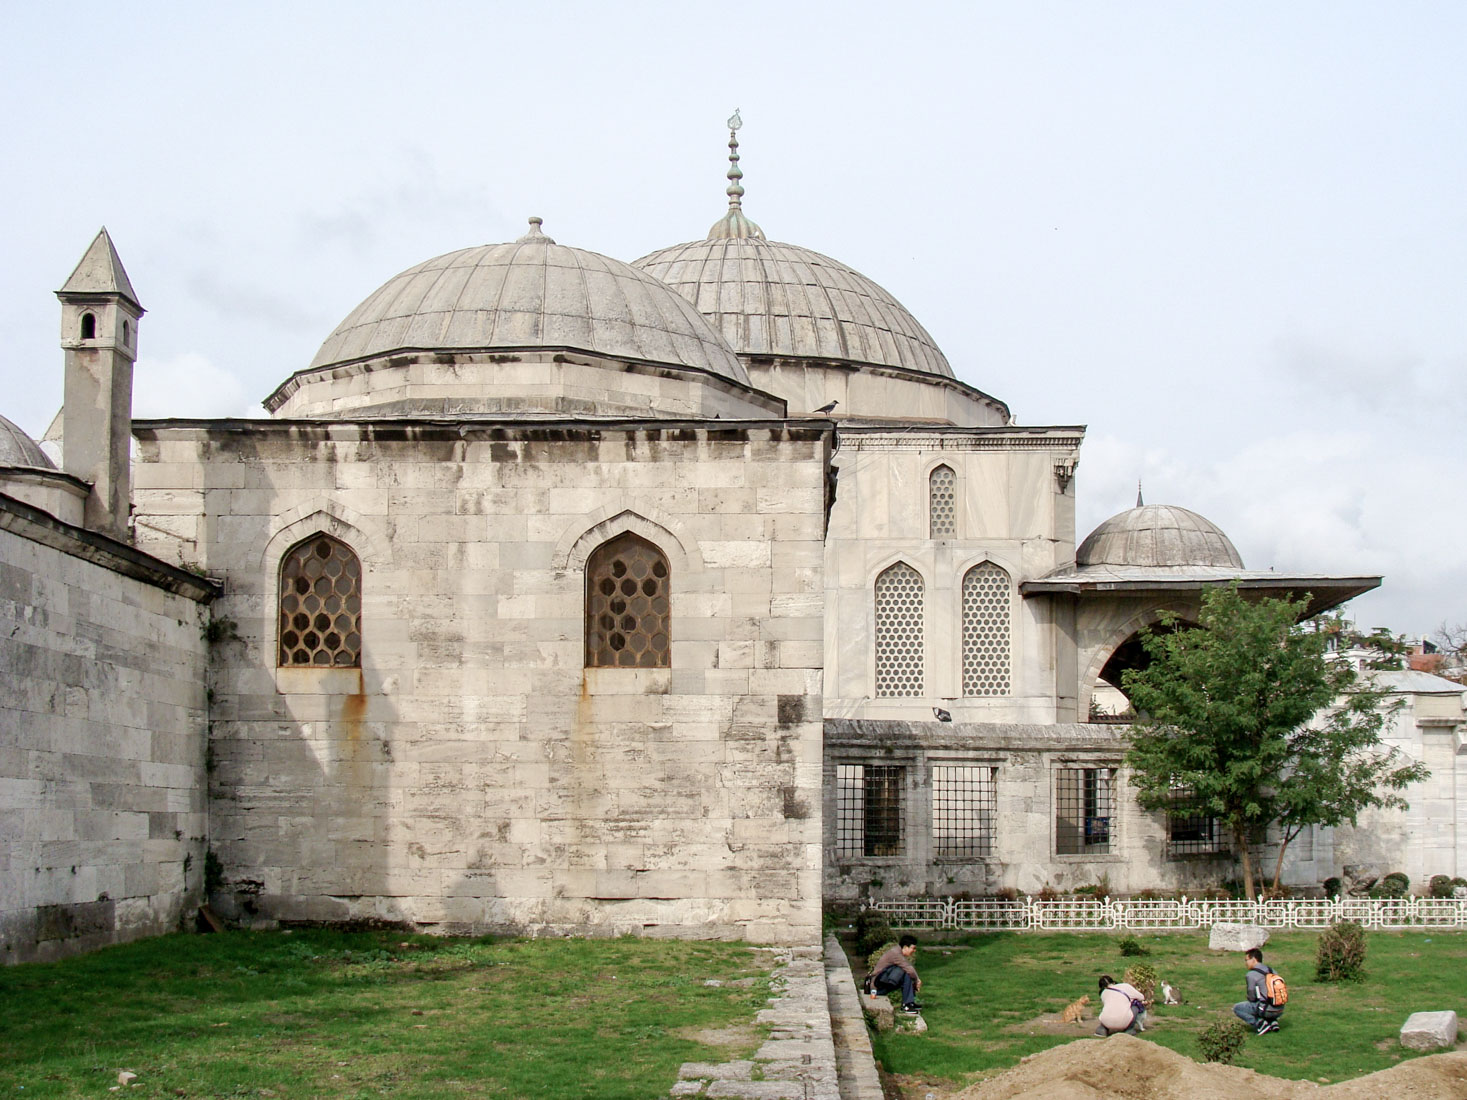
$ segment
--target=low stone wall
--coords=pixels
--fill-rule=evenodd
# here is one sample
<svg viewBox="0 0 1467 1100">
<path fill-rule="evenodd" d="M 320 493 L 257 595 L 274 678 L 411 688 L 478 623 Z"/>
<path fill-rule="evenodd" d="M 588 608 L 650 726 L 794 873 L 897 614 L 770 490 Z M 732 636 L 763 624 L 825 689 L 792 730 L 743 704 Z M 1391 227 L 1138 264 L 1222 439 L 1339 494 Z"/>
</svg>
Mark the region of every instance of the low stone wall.
<svg viewBox="0 0 1467 1100">
<path fill-rule="evenodd" d="M 206 582 L 98 534 L 70 526 L 12 498 L 0 497 L 0 919 L 0 962 L 45 960 L 174 929 L 202 892 L 205 849 L 206 644 L 202 630 L 213 588 Z"/>
</svg>

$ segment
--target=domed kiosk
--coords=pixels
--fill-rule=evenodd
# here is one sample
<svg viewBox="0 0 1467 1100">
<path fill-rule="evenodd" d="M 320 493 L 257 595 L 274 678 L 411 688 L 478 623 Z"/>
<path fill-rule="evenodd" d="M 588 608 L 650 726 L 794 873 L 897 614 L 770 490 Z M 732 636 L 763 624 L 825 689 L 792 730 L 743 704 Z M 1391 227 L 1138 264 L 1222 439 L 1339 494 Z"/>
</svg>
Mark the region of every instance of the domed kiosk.
<svg viewBox="0 0 1467 1100">
<path fill-rule="evenodd" d="M 265 401 L 268 410 L 280 417 L 457 415 L 464 414 L 779 415 L 783 405 L 751 390 L 747 373 L 734 352 L 689 303 L 648 274 L 599 253 L 559 245 L 542 231 L 540 218 L 531 218 L 528 233 L 513 242 L 468 248 L 430 259 L 393 277 L 366 298 L 325 340 L 309 367 L 293 376 Z"/>
<path fill-rule="evenodd" d="M 59 471 L 37 442 L 7 418 L 0 416 L 0 492 L 45 511 L 68 523 L 78 524 L 82 523 L 89 484 L 78 477 Z"/>
<path fill-rule="evenodd" d="M 868 277 L 833 258 L 797 245 L 768 240 L 763 230 L 743 213 L 737 134 L 741 124 L 737 113 L 730 120 L 729 209 L 702 240 L 665 247 L 636 260 L 634 265 L 670 286 L 695 307 L 737 352 L 755 385 L 787 398 L 793 414 L 809 413 L 835 400 L 835 416 L 883 419 L 916 418 L 969 426 L 1008 424 L 1010 412 L 1003 403 L 957 380 L 947 359 L 928 332 L 896 298 Z"/>
</svg>

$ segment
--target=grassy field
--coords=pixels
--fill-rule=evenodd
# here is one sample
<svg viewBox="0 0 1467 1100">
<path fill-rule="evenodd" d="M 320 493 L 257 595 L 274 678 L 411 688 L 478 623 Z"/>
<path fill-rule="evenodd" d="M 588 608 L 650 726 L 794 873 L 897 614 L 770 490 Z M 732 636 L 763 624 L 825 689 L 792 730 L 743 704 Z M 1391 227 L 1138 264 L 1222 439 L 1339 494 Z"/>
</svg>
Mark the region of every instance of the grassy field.
<svg viewBox="0 0 1467 1100">
<path fill-rule="evenodd" d="M 1023 1056 L 1072 1039 L 1079 1033 L 1050 1034 L 1032 1022 L 1087 993 L 1091 996 L 1087 1034 L 1094 1026 L 1097 976 L 1106 972 L 1119 979 L 1128 965 L 1144 962 L 1181 990 L 1188 1003 L 1176 1007 L 1155 1006 L 1144 1037 L 1200 1060 L 1195 1034 L 1209 1023 L 1231 1016 L 1231 1005 L 1242 998 L 1245 971 L 1240 954 L 1208 951 L 1205 934 L 1137 935 L 1150 954 L 1128 959 L 1119 954 L 1120 934 L 998 934 L 960 938 L 925 935 L 916 962 L 924 981 L 921 997 L 929 1030 L 924 1036 L 884 1035 L 874 1041 L 876 1055 L 889 1072 L 922 1080 L 960 1082 L 982 1072 L 1014 1065 Z M 1250 1039 L 1235 1064 L 1280 1077 L 1336 1082 L 1386 1068 L 1411 1055 L 1396 1042 L 1401 1024 L 1412 1011 L 1450 1009 L 1467 1016 L 1467 933 L 1370 933 L 1364 981 L 1331 985 L 1314 980 L 1315 933 L 1276 934 L 1265 949 L 1266 959 L 1289 981 L 1290 999 L 1280 1032 Z"/>
<path fill-rule="evenodd" d="M 573 1097 L 644 1099 L 667 1093 L 683 1061 L 747 1057 L 763 1036 L 751 1023 L 768 996 L 768 956 L 742 945 L 638 940 L 452 940 L 387 932 L 302 931 L 169 937 L 118 947 L 64 962 L 0 968 L 0 1097 L 105 1097 L 123 1068 L 139 1074 L 128 1095 L 143 1097 L 422 1098 L 464 1095 L 552 1100 Z"/>
</svg>

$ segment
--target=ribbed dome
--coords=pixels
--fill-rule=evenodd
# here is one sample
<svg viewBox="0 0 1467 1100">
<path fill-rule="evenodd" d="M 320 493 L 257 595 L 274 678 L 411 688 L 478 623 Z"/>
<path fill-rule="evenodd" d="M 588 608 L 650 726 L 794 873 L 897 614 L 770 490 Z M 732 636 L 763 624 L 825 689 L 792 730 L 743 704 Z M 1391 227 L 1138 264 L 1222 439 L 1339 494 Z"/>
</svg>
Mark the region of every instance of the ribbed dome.
<svg viewBox="0 0 1467 1100">
<path fill-rule="evenodd" d="M 1142 505 L 1105 520 L 1086 538 L 1077 551 L 1078 566 L 1120 566 L 1169 567 L 1204 566 L 1237 569 L 1244 568 L 1241 557 L 1227 536 L 1215 525 L 1201 515 L 1179 507 L 1160 505 Z"/>
<path fill-rule="evenodd" d="M 895 298 L 872 280 L 838 261 L 811 250 L 751 235 L 720 235 L 659 250 L 634 262 L 634 266 L 659 278 L 690 302 L 740 355 L 762 355 L 844 360 L 859 364 L 897 367 L 953 378 L 952 368 L 929 334 Z"/>
<path fill-rule="evenodd" d="M 428 350 L 563 347 L 615 357 L 681 365 L 708 371 L 747 384 L 746 372 L 731 350 L 685 300 L 656 279 L 624 263 L 596 253 L 559 245 L 539 231 L 539 219 L 531 219 L 531 232 L 516 242 L 468 248 L 426 261 L 399 274 L 367 298 L 329 336 L 311 363 L 312 368 L 405 350 Z"/>
<path fill-rule="evenodd" d="M 54 463 L 46 456 L 37 443 L 15 424 L 4 417 L 0 415 L 0 466 L 40 467 L 46 469 L 55 469 Z"/>
</svg>

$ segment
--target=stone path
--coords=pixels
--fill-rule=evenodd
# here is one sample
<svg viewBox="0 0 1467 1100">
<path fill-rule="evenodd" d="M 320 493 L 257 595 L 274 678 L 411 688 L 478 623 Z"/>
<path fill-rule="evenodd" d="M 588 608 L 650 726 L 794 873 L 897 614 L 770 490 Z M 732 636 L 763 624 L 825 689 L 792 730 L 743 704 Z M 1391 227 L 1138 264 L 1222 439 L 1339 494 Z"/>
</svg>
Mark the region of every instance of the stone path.
<svg viewBox="0 0 1467 1100">
<path fill-rule="evenodd" d="M 817 947 L 777 948 L 769 1006 L 757 1014 L 756 1022 L 772 1026 L 770 1036 L 750 1059 L 721 1063 L 684 1063 L 670 1094 L 671 1098 L 698 1097 L 750 1100 L 879 1100 L 881 1092 L 848 1092 L 837 1067 L 837 1047 L 832 1028 L 833 1003 L 827 985 L 831 960 Z M 843 969 L 850 996 L 850 1007 L 839 1012 L 841 1019 L 853 1010 L 862 1041 L 866 1037 L 845 957 L 836 944 L 838 971 Z M 872 1080 L 876 1077 L 868 1042 L 864 1052 Z M 851 1027 L 844 1018 L 838 1029 L 844 1033 Z"/>
</svg>

